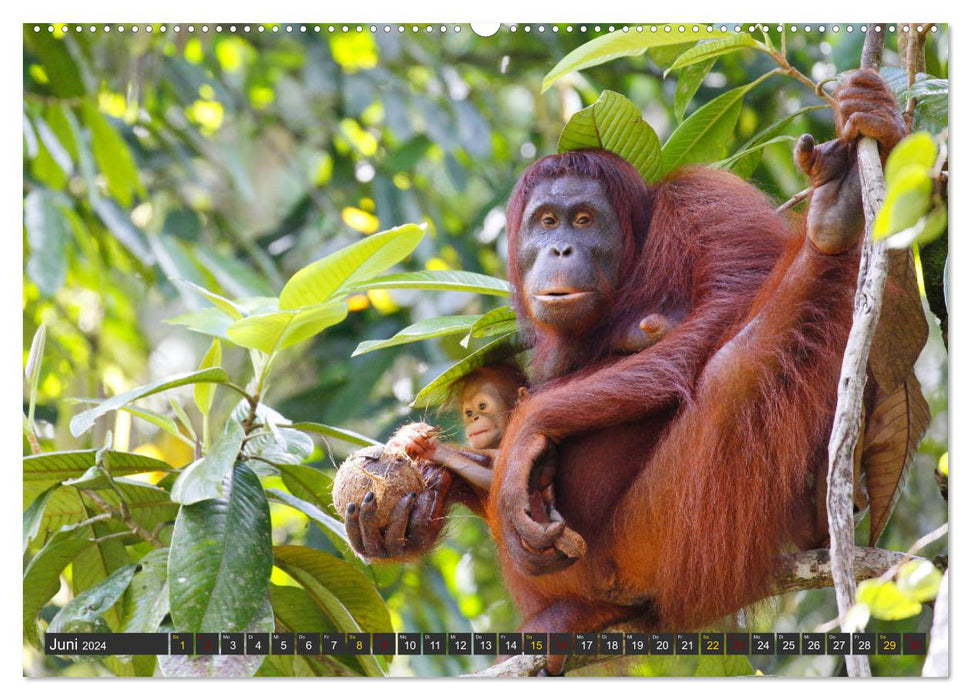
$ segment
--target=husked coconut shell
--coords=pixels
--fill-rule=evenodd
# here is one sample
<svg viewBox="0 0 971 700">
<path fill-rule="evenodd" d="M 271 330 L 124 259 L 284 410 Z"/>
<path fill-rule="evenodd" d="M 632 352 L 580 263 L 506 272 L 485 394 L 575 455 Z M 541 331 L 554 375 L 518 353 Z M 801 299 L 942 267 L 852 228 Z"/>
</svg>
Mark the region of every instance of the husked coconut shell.
<svg viewBox="0 0 971 700">
<path fill-rule="evenodd" d="M 373 492 L 377 503 L 376 517 L 379 527 L 386 527 L 390 521 L 391 513 L 400 500 L 412 492 L 421 493 L 425 486 L 420 470 L 412 460 L 399 454 L 388 454 L 382 446 L 371 446 L 356 451 L 347 458 L 340 467 L 333 484 L 333 501 L 337 512 L 343 516 L 349 503 L 360 505 L 368 492 Z"/>
</svg>

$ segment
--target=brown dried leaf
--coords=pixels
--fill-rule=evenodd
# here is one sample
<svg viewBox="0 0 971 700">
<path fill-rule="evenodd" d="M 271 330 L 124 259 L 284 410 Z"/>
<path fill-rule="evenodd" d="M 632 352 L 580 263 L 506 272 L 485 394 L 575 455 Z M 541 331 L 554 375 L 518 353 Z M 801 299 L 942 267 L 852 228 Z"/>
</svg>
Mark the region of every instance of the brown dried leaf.
<svg viewBox="0 0 971 700">
<path fill-rule="evenodd" d="M 879 387 L 888 395 L 904 382 L 913 369 L 915 363 L 927 339 L 928 329 L 918 287 L 913 256 L 910 250 L 889 250 L 888 273 L 884 291 L 881 311 L 870 352 L 868 366 Z"/>
<path fill-rule="evenodd" d="M 892 392 L 888 394 L 878 387 L 876 404 L 869 418 L 863 439 L 864 447 L 861 463 L 866 479 L 870 505 L 870 546 L 874 545 L 885 527 L 898 497 L 903 478 L 930 420 L 929 408 L 922 395 L 920 386 L 912 369 L 901 384 Z"/>
</svg>

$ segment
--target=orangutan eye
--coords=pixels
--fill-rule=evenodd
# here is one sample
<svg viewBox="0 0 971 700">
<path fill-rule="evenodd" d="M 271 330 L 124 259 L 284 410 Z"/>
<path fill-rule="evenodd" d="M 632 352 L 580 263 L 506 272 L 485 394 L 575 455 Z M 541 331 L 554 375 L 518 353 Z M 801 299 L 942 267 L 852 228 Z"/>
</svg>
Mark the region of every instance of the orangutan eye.
<svg viewBox="0 0 971 700">
<path fill-rule="evenodd" d="M 556 217 L 549 213 L 544 215 L 541 219 L 541 223 L 544 228 L 552 228 L 556 226 L 557 222 Z"/>
<path fill-rule="evenodd" d="M 574 226 L 584 227 L 589 225 L 592 221 L 592 217 L 589 213 L 581 211 L 574 217 Z"/>
<path fill-rule="evenodd" d="M 473 413 L 472 410 L 467 410 L 466 409 L 465 414 L 467 417 L 472 417 Z"/>
<path fill-rule="evenodd" d="M 482 411 L 486 410 L 487 406 L 488 405 L 484 402 L 481 402 L 479 405 L 479 410 Z"/>
</svg>

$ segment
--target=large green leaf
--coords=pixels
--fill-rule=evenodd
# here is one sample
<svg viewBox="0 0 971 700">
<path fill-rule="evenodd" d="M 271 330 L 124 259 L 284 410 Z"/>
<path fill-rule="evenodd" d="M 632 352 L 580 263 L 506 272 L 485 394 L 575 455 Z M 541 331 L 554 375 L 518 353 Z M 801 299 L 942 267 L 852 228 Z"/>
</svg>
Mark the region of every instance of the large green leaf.
<svg viewBox="0 0 971 700">
<path fill-rule="evenodd" d="M 932 136 L 926 132 L 916 132 L 909 135 L 898 143 L 892 150 L 887 159 L 885 169 L 885 178 L 888 186 L 893 184 L 909 166 L 919 166 L 929 172 L 934 165 L 937 158 L 938 148 Z"/>
<path fill-rule="evenodd" d="M 601 36 L 586 43 L 571 52 L 558 63 L 543 79 L 542 90 L 546 90 L 555 82 L 570 72 L 579 71 L 623 57 L 642 55 L 648 48 L 678 44 L 700 39 L 728 37 L 733 35 L 726 32 L 702 30 L 694 33 L 691 27 L 685 27 L 685 32 L 680 32 L 677 27 L 659 26 L 656 32 L 647 31 L 641 32 L 615 32 Z"/>
<path fill-rule="evenodd" d="M 360 446 L 380 445 L 380 442 L 368 437 L 352 431 L 323 424 L 311 422 L 298 422 L 290 425 L 289 427 L 306 432 L 310 432 L 329 437 Z"/>
<path fill-rule="evenodd" d="M 637 107 L 624 96 L 606 89 L 594 104 L 574 114 L 561 132 L 558 143 L 558 152 L 563 152 L 585 148 L 599 148 L 615 153 L 625 159 L 639 172 L 646 182 L 653 182 L 659 176 L 662 165 L 660 142 L 654 130 L 643 120 Z"/>
<path fill-rule="evenodd" d="M 348 632 L 364 631 L 369 632 L 393 632 L 387 606 L 375 588 L 362 574 L 349 564 L 319 550 L 297 546 L 281 546 L 274 549 L 275 564 L 298 582 L 327 616 L 337 631 Z M 361 661 L 368 675 L 381 676 L 383 672 L 373 656 L 361 656 Z"/>
<path fill-rule="evenodd" d="M 142 398 L 176 387 L 202 382 L 228 383 L 229 377 L 222 368 L 209 368 L 202 370 L 169 376 L 160 380 L 112 397 L 94 408 L 85 411 L 73 417 L 70 423 L 71 434 L 77 437 L 90 428 L 98 418 L 110 411 L 118 409 L 127 404 Z"/>
<path fill-rule="evenodd" d="M 269 355 L 308 339 L 325 329 L 341 322 L 345 319 L 349 310 L 345 301 L 338 301 L 292 310 L 285 310 L 245 317 L 231 324 L 226 332 L 229 340 L 241 346 L 256 349 Z"/>
<path fill-rule="evenodd" d="M 763 76 L 753 82 L 726 92 L 698 109 L 680 124 L 667 140 L 662 149 L 665 174 L 681 166 L 693 163 L 709 163 L 723 156 L 732 137 L 745 95 L 767 76 Z"/>
<path fill-rule="evenodd" d="M 927 169 L 919 164 L 912 164 L 904 167 L 896 173 L 892 181 L 888 180 L 886 197 L 874 220 L 873 236 L 876 241 L 904 230 L 916 224 L 930 209 L 933 184 Z"/>
<path fill-rule="evenodd" d="M 509 283 L 504 280 L 484 274 L 455 270 L 426 270 L 422 271 L 393 274 L 373 279 L 350 291 L 363 291 L 373 289 L 427 289 L 478 293 L 497 296 L 508 296 L 510 291 Z"/>
<path fill-rule="evenodd" d="M 138 563 L 139 567 L 125 593 L 124 606 L 125 613 L 120 632 L 128 633 L 152 633 L 157 631 L 160 624 L 169 611 L 169 600 L 167 584 L 167 561 L 169 554 L 168 547 L 149 551 Z"/>
<path fill-rule="evenodd" d="M 26 640 L 38 649 L 42 648 L 36 624 L 37 617 L 45 603 L 55 595 L 60 587 L 60 573 L 79 554 L 94 543 L 75 528 L 56 533 L 28 564 L 23 574 L 23 631 Z"/>
<path fill-rule="evenodd" d="M 25 507 L 41 493 L 52 485 L 81 476 L 96 463 L 98 451 L 94 450 L 54 452 L 23 457 L 23 474 Z M 171 470 L 168 464 L 160 460 L 144 455 L 110 450 L 102 452 L 102 465 L 114 476 L 123 476 L 135 474 Z"/>
<path fill-rule="evenodd" d="M 177 629 L 196 632 L 203 631 L 215 632 L 243 630 L 263 603 L 266 595 L 272 563 L 271 525 L 266 497 L 257 477 L 245 465 L 236 465 L 232 472 L 230 488 L 224 497 L 181 506 L 171 542 L 168 566 L 169 595 L 172 620 Z"/>
<path fill-rule="evenodd" d="M 448 399 L 450 390 L 453 383 L 473 370 L 491 362 L 499 357 L 509 354 L 517 349 L 520 343 L 518 333 L 513 332 L 499 336 L 491 342 L 478 349 L 450 367 L 434 379 L 419 392 L 411 405 L 416 408 L 426 408 L 443 403 Z"/>
<path fill-rule="evenodd" d="M 930 129 L 936 133 L 949 124 L 949 80 L 926 76 L 920 79 L 901 93 L 900 98 L 905 101 L 912 97 L 916 98 L 915 119 L 915 128 Z"/>
<path fill-rule="evenodd" d="M 303 268 L 293 275 L 284 287 L 280 295 L 280 309 L 296 309 L 308 306 L 322 304 L 332 299 L 339 290 L 362 283 L 404 259 L 417 247 L 425 233 L 425 226 L 409 224 L 369 236 Z"/>
<path fill-rule="evenodd" d="M 467 347 L 472 338 L 487 337 L 506 334 L 516 331 L 518 326 L 515 313 L 511 306 L 501 306 L 480 316 L 471 327 L 468 334 L 461 342 L 463 347 Z"/>
<path fill-rule="evenodd" d="M 754 48 L 767 53 L 770 51 L 769 47 L 755 40 L 748 33 L 740 33 L 728 37 L 700 43 L 681 54 L 665 72 L 665 78 L 670 71 L 700 63 L 728 54 L 743 48 Z"/>
<path fill-rule="evenodd" d="M 45 297 L 52 297 L 63 286 L 67 271 L 67 251 L 70 240 L 70 230 L 68 222 L 60 208 L 55 197 L 49 191 L 37 190 L 28 193 L 24 199 L 24 223 L 27 230 L 27 240 L 29 251 L 26 267 L 26 274 Z"/>
<path fill-rule="evenodd" d="M 95 617 L 99 617 L 113 607 L 126 591 L 137 569 L 136 564 L 130 564 L 117 569 L 99 583 L 78 594 L 59 611 L 50 622 L 48 632 L 54 633 L 70 631 L 76 628 L 75 623 L 79 621 L 85 622 Z"/>
<path fill-rule="evenodd" d="M 689 104 L 717 59 L 710 58 L 704 61 L 686 67 L 680 71 L 675 91 L 674 108 L 675 117 L 680 123 Z"/>
<path fill-rule="evenodd" d="M 894 581 L 882 581 L 878 579 L 870 579 L 861 582 L 857 588 L 856 598 L 858 602 L 867 605 L 872 616 L 882 620 L 900 620 L 915 616 L 922 610 L 922 604 L 899 589 Z"/>
<path fill-rule="evenodd" d="M 360 343 L 352 354 L 352 357 L 376 350 L 432 338 L 458 334 L 468 332 L 478 317 L 473 315 L 450 316 L 436 317 L 422 320 L 403 329 L 389 339 L 364 341 Z"/>
<path fill-rule="evenodd" d="M 141 184 L 135 163 L 126 143 L 116 130 L 100 113 L 93 101 L 85 100 L 82 106 L 82 117 L 91 134 L 91 148 L 99 168 L 106 179 L 109 193 L 125 207 L 131 207 L 134 191 L 144 196 L 145 192 Z"/>
<path fill-rule="evenodd" d="M 207 454 L 181 471 L 171 490 L 171 498 L 173 502 L 189 505 L 210 499 L 222 498 L 226 476 L 232 469 L 239 455 L 244 436 L 242 427 L 237 422 L 231 422 L 225 434 L 215 442 Z"/>
</svg>

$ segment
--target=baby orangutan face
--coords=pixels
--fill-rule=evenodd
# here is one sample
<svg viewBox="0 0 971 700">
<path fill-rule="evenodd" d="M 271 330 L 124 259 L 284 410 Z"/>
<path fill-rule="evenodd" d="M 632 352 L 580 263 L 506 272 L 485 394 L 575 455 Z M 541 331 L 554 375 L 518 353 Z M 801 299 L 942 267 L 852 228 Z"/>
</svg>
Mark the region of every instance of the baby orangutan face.
<svg viewBox="0 0 971 700">
<path fill-rule="evenodd" d="M 489 382 L 478 382 L 468 387 L 462 394 L 462 414 L 468 446 L 474 449 L 492 449 L 497 448 L 506 425 L 509 412 L 512 407 L 508 405 Z"/>
</svg>

